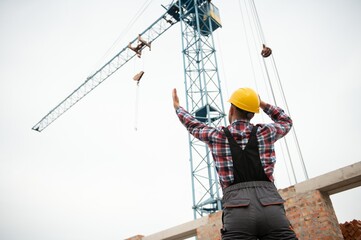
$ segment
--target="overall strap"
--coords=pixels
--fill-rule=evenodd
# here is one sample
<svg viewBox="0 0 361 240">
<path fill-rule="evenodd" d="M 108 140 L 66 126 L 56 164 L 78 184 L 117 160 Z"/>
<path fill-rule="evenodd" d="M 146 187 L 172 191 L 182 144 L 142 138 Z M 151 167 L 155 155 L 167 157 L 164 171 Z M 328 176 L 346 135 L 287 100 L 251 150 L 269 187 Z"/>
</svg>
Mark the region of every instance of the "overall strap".
<svg viewBox="0 0 361 240">
<path fill-rule="evenodd" d="M 258 146 L 258 142 L 256 134 L 257 132 L 258 126 L 253 126 L 249 139 L 244 149 L 241 148 L 233 137 L 228 128 L 223 128 L 229 142 L 232 155 L 233 167 L 234 180 L 233 184 L 242 182 L 257 181 L 270 181 L 266 175 L 262 166 L 259 154 Z"/>
</svg>

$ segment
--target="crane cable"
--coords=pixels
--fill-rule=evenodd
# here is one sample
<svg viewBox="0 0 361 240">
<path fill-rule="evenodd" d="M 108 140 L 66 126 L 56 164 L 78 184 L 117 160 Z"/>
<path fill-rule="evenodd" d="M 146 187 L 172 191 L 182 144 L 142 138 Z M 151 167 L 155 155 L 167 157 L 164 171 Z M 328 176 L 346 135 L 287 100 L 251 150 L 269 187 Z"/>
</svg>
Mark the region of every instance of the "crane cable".
<svg viewBox="0 0 361 240">
<path fill-rule="evenodd" d="M 251 7 L 252 14 L 254 17 L 254 19 L 258 35 L 259 38 L 264 47 L 266 43 L 266 41 L 257 11 L 253 0 L 249 0 Z M 298 182 L 293 163 L 289 148 L 288 143 L 286 138 L 282 138 L 281 145 L 281 149 L 284 159 L 286 159 L 285 155 L 287 155 L 287 156 L 289 160 L 290 166 L 293 176 L 294 182 L 296 183 Z M 265 58 L 261 58 L 262 60 L 262 65 L 267 76 L 268 84 L 270 88 L 272 95 L 273 100 L 276 106 L 278 105 L 276 99 L 273 87 L 271 80 L 270 74 L 268 70 Z M 290 183 L 291 183 L 289 173 L 288 167 L 286 163 L 286 161 L 284 161 Z M 282 145 L 282 141 L 285 147 L 283 149 Z M 285 98 L 283 102 L 286 102 Z M 286 150 L 286 154 L 285 153 Z"/>
<path fill-rule="evenodd" d="M 246 20 L 244 16 L 245 14 L 249 17 L 247 18 L 250 19 L 249 15 L 250 15 L 247 7 L 245 7 L 245 12 L 247 13 L 243 13 L 243 8 L 241 3 L 240 0 L 239 1 L 239 9 L 241 13 L 242 23 L 244 32 L 244 36 L 246 36 L 246 43 L 248 51 L 248 55 L 250 60 L 254 81 L 257 93 L 258 91 L 259 93 L 259 87 L 256 80 L 257 79 L 256 75 L 255 68 L 252 57 L 250 44 L 248 40 L 249 36 L 245 22 L 245 20 Z M 291 180 L 288 167 L 285 160 L 283 162 L 285 165 L 287 175 L 289 184 L 291 184 Z M 281 152 L 284 160 L 286 157 L 283 148 L 281 148 Z M 266 79 L 266 77 L 263 71 L 261 71 L 262 75 L 263 75 L 262 79 Z M 265 122 L 265 120 L 264 115 L 260 115 L 263 122 Z M 253 29 L 251 29 L 252 34 L 253 38 L 255 38 Z M 257 50 L 257 45 L 254 40 L 253 42 L 255 46 L 254 46 Z M 259 60 L 258 62 L 261 69 L 262 67 L 261 63 L 262 64 Z M 270 98 L 268 91 L 267 92 L 268 98 Z"/>
<path fill-rule="evenodd" d="M 288 169 L 291 169 L 294 182 L 297 183 L 297 179 L 294 168 L 286 137 L 285 139 L 284 137 L 280 142 L 281 148 L 280 147 L 281 151 L 284 160 L 283 162 L 285 166 L 289 183 L 290 183 L 291 186 L 291 181 L 290 170 Z M 249 0 L 251 7 L 252 16 L 256 16 L 253 18 L 255 23 L 256 29 L 260 43 L 262 43 L 264 49 L 267 42 L 263 33 L 263 29 L 262 29 L 258 15 L 254 3 L 254 1 Z M 260 69 L 264 69 L 264 71 L 262 71 L 264 78 L 265 86 L 269 86 L 274 103 L 277 105 L 276 99 L 272 84 L 270 75 L 266 64 L 264 56 L 263 58 L 257 58 L 262 60 L 263 61 L 259 61 L 260 65 Z M 290 165 L 291 166 L 288 166 L 286 159 L 290 160 L 288 161 Z M 256 47 L 257 51 L 259 47 L 259 45 L 258 44 Z M 269 91 L 267 91 L 268 96 L 269 98 Z M 256 45 L 256 41 L 254 41 L 255 43 Z"/>
<path fill-rule="evenodd" d="M 259 16 L 257 12 L 254 0 L 249 0 L 251 10 L 254 20 L 256 28 L 257 34 L 258 32 L 258 38 L 264 45 L 266 42 L 265 37 L 261 26 Z M 290 113 L 284 92 L 280 79 L 278 71 L 273 55 L 271 55 L 271 62 L 272 66 L 278 86 L 280 90 L 282 99 L 285 105 L 287 111 L 290 115 Z M 297 150 L 301 163 L 304 173 L 306 179 L 308 179 L 308 176 L 306 168 L 304 162 L 301 150 L 299 144 L 294 125 L 292 129 L 291 128 L 292 133 L 296 146 Z M 276 105 L 278 105 L 277 104 L 274 92 L 272 85 L 270 76 L 266 63 L 265 58 L 262 58 L 263 66 L 269 83 L 270 89 L 272 93 L 273 99 Z M 297 180 L 292 161 L 291 156 L 289 152 L 289 148 L 286 140 L 284 137 L 284 143 L 286 147 L 294 177 L 296 184 Z"/>
<path fill-rule="evenodd" d="M 139 83 L 138 81 L 136 88 L 136 93 L 135 106 L 135 110 L 134 125 L 134 130 L 137 131 L 138 129 L 138 122 L 139 106 Z"/>
<path fill-rule="evenodd" d="M 135 105 L 135 109 L 134 124 L 134 128 L 136 132 L 138 130 L 138 126 L 139 108 L 139 93 L 140 81 L 144 74 L 145 60 L 143 55 L 143 57 L 140 63 L 142 65 L 141 69 L 143 69 L 132 78 L 136 81 L 136 88 Z M 140 58 L 135 58 L 133 68 L 134 68 L 134 72 L 138 72 L 139 71 L 135 68 L 140 68 L 136 66 L 138 61 L 139 64 Z"/>
<path fill-rule="evenodd" d="M 271 62 L 275 73 L 275 77 L 277 81 L 282 97 L 284 103 L 287 111 L 290 116 L 292 116 L 291 115 L 287 102 L 283 88 L 280 78 L 277 66 L 276 65 L 273 55 L 271 55 Z M 295 126 L 293 126 L 291 130 L 292 132 L 293 137 L 296 144 L 297 152 L 298 152 L 303 171 L 306 179 L 310 179 L 309 178 L 300 147 L 295 128 Z M 257 21 L 260 34 L 262 40 L 265 42 L 265 39 L 263 31 L 260 23 L 259 16 L 257 12 L 254 0 L 251 0 L 255 16 Z"/>
<path fill-rule="evenodd" d="M 264 36 L 262 27 L 261 26 L 258 14 L 253 0 L 249 0 L 250 7 L 251 9 L 251 13 L 253 17 L 255 23 L 256 29 L 257 34 L 258 32 L 258 38 L 261 43 L 265 46 L 266 42 L 265 36 Z M 265 78 L 268 80 L 268 84 L 270 88 L 272 95 L 273 100 L 276 106 L 278 105 L 276 100 L 275 93 L 271 80 L 270 74 L 268 70 L 265 58 L 262 58 L 262 66 L 267 77 Z M 293 177 L 296 184 L 297 182 L 297 178 L 293 164 L 292 158 L 290 152 L 287 140 L 286 138 L 283 138 L 283 142 L 285 146 L 286 152 L 289 160 L 291 171 L 292 169 Z M 287 165 L 285 160 L 285 164 L 287 171 L 289 180 L 290 182 L 290 178 Z M 284 150 L 281 146 L 283 157 L 285 154 Z M 285 98 L 284 101 L 286 101 Z"/>
<path fill-rule="evenodd" d="M 246 2 L 245 4 L 244 11 L 240 0 L 238 1 L 239 5 L 239 9 L 241 13 L 242 23 L 242 28 L 244 32 L 244 35 L 246 39 L 246 43 L 248 51 L 248 54 L 250 61 L 252 71 L 255 85 L 257 92 L 259 92 L 259 87 L 256 80 L 257 79 L 256 75 L 254 62 L 252 56 L 252 52 L 251 50 L 249 32 L 247 31 L 246 20 L 244 16 L 245 15 L 249 16 L 247 17 L 248 21 L 250 22 L 250 14 L 248 9 L 246 5 Z M 286 170 L 289 183 L 291 186 L 291 180 L 289 170 L 285 160 L 283 162 L 285 165 Z M 253 39 L 255 39 L 255 34 L 252 27 L 251 27 L 250 31 L 252 34 Z M 284 160 L 285 159 L 286 159 L 284 151 L 282 147 L 281 148 L 281 152 Z M 256 41 L 252 41 L 254 44 L 254 48 L 258 50 L 258 47 Z M 262 77 L 265 81 L 266 77 L 264 71 L 261 71 Z M 262 69 L 262 62 L 258 61 L 260 69 Z M 264 116 L 265 115 L 261 115 L 261 118 L 263 122 L 265 121 Z M 270 92 L 266 91 L 268 98 L 270 98 L 269 93 Z M 249 22 L 249 26 L 252 26 L 251 22 L 250 24 Z M 264 85 L 267 85 L 266 81 Z"/>
<path fill-rule="evenodd" d="M 103 62 L 110 54 L 114 49 L 120 42 L 129 32 L 129 31 L 143 14 L 149 7 L 153 0 L 145 0 L 145 1 L 141 6 L 136 13 L 132 18 L 127 25 L 121 32 L 114 42 L 113 43 L 108 49 L 105 53 L 97 62 L 93 68 L 94 68 Z"/>
<path fill-rule="evenodd" d="M 129 23 L 128 23 L 127 27 L 123 30 L 115 41 L 107 52 L 106 54 L 108 54 L 121 39 L 125 36 L 134 25 L 136 22 L 142 15 L 149 6 L 153 0 L 146 0 L 141 7 L 133 17 Z"/>
<path fill-rule="evenodd" d="M 122 30 L 120 34 L 103 56 L 98 62 L 97 65 L 107 57 L 110 53 L 128 33 L 129 31 L 134 25 L 137 21 L 149 7 L 153 0 L 145 0 L 144 2 L 133 17 L 129 22 L 126 27 Z M 139 103 L 139 84 L 140 78 L 137 82 L 136 88 L 135 105 L 134 129 L 137 131 L 138 127 Z M 144 68 L 144 59 L 142 62 Z M 135 64 L 134 65 L 134 70 L 135 68 Z M 136 60 L 133 62 L 135 63 Z M 145 73 L 142 71 L 141 71 L 141 72 Z"/>
</svg>

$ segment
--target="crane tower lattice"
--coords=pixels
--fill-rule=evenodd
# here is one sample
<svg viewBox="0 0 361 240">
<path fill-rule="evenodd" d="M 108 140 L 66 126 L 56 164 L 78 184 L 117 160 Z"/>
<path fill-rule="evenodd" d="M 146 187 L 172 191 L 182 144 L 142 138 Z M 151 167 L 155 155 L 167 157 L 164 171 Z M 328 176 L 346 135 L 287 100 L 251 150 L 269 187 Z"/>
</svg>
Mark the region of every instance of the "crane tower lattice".
<svg viewBox="0 0 361 240">
<path fill-rule="evenodd" d="M 153 42 L 177 22 L 181 23 L 182 49 L 187 110 L 199 120 L 211 126 L 218 126 L 225 123 L 225 116 L 214 42 L 212 32 L 221 26 L 218 10 L 209 0 L 179 0 L 166 7 L 166 12 L 97 71 L 86 79 L 83 83 L 39 121 L 32 129 L 41 132 L 58 118 L 135 56 L 139 56 L 144 48 L 150 47 Z M 210 150 L 207 145 L 189 135 L 189 157 L 191 168 L 193 204 L 194 218 L 220 210 L 221 205 L 218 180 Z"/>
</svg>

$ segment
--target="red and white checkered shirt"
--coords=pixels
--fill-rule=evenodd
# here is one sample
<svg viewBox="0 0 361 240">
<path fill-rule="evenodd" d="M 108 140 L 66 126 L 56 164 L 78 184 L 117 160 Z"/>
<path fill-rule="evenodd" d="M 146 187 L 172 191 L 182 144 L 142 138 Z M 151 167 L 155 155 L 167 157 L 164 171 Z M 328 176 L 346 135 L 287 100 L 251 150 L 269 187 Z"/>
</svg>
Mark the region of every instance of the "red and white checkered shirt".
<svg viewBox="0 0 361 240">
<path fill-rule="evenodd" d="M 194 137 L 204 142 L 209 146 L 212 153 L 222 189 L 223 189 L 231 185 L 234 182 L 232 157 L 230 147 L 226 136 L 221 126 L 219 127 L 211 127 L 197 120 L 183 108 L 179 107 L 176 112 L 181 122 Z M 292 119 L 280 108 L 268 104 L 263 110 L 273 121 L 273 123 L 263 124 L 257 124 L 258 128 L 257 135 L 260 159 L 265 172 L 268 178 L 274 182 L 273 173 L 276 160 L 274 145 L 276 141 L 286 135 L 290 130 L 292 126 Z M 247 143 L 252 129 L 254 125 L 246 120 L 235 120 L 232 124 L 227 127 L 237 142 L 243 149 Z"/>
</svg>

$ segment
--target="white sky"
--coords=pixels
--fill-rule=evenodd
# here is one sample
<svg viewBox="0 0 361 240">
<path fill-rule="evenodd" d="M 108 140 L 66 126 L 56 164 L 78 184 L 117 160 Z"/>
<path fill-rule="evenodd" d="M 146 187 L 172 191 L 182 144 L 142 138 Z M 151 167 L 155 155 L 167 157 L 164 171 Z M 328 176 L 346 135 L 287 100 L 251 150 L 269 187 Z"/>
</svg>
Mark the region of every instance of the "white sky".
<svg viewBox="0 0 361 240">
<path fill-rule="evenodd" d="M 105 54 L 124 30 L 145 1 L 106 0 L 76 1 L 32 0 L 1 0 L 0 6 L 0 239 L 13 240 L 122 239 L 138 234 L 147 235 L 192 220 L 191 177 L 190 172 L 187 134 L 174 113 L 171 101 L 171 90 L 176 86 L 184 106 L 183 68 L 181 50 L 180 25 L 175 26 L 153 43 L 151 52 L 145 51 L 142 59 L 134 59 L 41 133 L 32 131 L 31 127 L 77 87 L 91 74 L 158 18 L 164 11 L 160 4 L 167 5 L 168 1 L 154 0 L 133 27 L 123 35 L 111 51 Z M 361 75 L 361 2 L 357 0 L 320 0 L 288 1 L 275 0 L 271 1 L 255 1 L 268 45 L 272 48 L 309 176 L 314 177 L 359 161 L 361 111 L 360 107 Z M 239 2 L 235 0 L 222 1 L 214 0 L 220 11 L 223 27 L 215 32 L 215 39 L 224 99 L 236 88 L 246 86 L 255 87 L 240 15 Z M 356 207 L 361 201 L 361 192 L 359 188 L 331 197 L 340 222 L 361 219 L 361 209 Z M 134 131 L 136 87 L 132 77 L 141 70 L 146 71 L 140 86 L 137 126 L 139 131 Z M 277 186 L 281 188 L 290 185 L 284 170 L 285 163 L 279 160 L 276 170 Z M 302 170 L 296 163 L 296 171 L 302 181 Z M 264 100 L 271 101 L 266 93 L 259 92 Z M 225 103 L 226 112 L 229 106 Z"/>
</svg>

